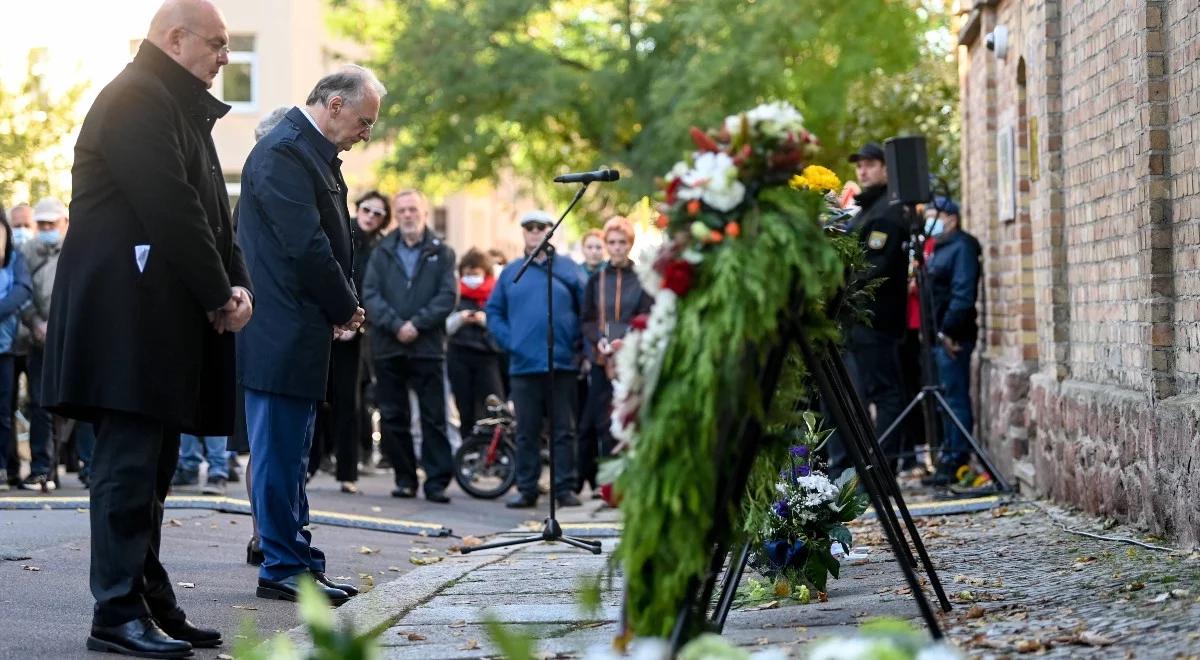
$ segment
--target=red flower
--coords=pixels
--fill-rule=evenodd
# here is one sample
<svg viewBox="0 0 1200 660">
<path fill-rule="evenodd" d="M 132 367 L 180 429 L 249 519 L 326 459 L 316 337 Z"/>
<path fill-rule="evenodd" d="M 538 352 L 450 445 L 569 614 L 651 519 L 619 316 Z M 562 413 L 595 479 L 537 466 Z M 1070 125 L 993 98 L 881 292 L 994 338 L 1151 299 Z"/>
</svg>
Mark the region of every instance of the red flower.
<svg viewBox="0 0 1200 660">
<path fill-rule="evenodd" d="M 665 200 L 668 205 L 674 205 L 677 200 L 677 192 L 682 183 L 681 178 L 675 178 L 668 183 L 665 189 Z"/>
<path fill-rule="evenodd" d="M 649 315 L 644 313 L 631 318 L 630 327 L 635 330 L 644 330 L 647 328 Z"/>
<path fill-rule="evenodd" d="M 665 264 L 663 271 L 663 286 L 672 291 L 678 296 L 683 297 L 690 289 L 693 283 L 694 269 L 691 263 L 681 259 L 674 259 Z"/>
</svg>

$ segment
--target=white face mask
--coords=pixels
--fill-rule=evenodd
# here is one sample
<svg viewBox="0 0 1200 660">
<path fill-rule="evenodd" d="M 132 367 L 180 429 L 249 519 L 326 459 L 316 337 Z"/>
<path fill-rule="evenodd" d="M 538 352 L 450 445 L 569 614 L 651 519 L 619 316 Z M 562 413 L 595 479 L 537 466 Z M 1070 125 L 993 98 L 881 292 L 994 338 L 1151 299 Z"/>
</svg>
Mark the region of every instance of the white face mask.
<svg viewBox="0 0 1200 660">
<path fill-rule="evenodd" d="M 462 277 L 462 283 L 469 288 L 477 288 L 482 285 L 485 279 L 483 275 L 466 275 Z"/>
<path fill-rule="evenodd" d="M 944 223 L 941 218 L 931 219 L 926 220 L 925 229 L 927 236 L 934 237 L 941 235 L 944 231 Z"/>
</svg>

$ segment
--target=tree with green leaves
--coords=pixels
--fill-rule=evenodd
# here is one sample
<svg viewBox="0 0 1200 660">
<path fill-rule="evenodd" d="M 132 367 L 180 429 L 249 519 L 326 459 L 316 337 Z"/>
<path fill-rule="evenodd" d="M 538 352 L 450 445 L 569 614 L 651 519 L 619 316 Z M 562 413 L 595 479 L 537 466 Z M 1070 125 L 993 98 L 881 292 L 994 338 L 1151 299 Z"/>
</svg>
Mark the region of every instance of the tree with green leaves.
<svg viewBox="0 0 1200 660">
<path fill-rule="evenodd" d="M 66 191 L 56 189 L 55 181 L 59 174 L 70 168 L 70 162 L 61 151 L 63 141 L 78 125 L 77 104 L 87 85 L 79 82 L 56 96 L 50 92 L 42 66 L 46 53 L 45 49 L 35 49 L 29 53 L 26 78 L 16 90 L 0 89 L 0 203 L 13 204 L 11 196 L 19 192 L 27 192 L 31 201 L 50 194 L 63 195 Z"/>
<path fill-rule="evenodd" d="M 505 170 L 541 183 L 562 172 L 615 166 L 623 172 L 621 183 L 599 187 L 592 208 L 621 208 L 655 189 L 655 178 L 668 170 L 687 143 L 689 125 L 716 125 L 723 117 L 772 99 L 789 100 L 803 112 L 806 125 L 824 140 L 821 162 L 841 170 L 859 135 L 839 127 L 855 124 L 851 95 L 867 81 L 913 70 L 932 21 L 917 0 L 859 0 L 851 4 L 813 0 L 496 0 L 484 2 L 462 0 L 331 0 L 333 27 L 375 48 L 371 63 L 388 88 L 380 123 L 395 146 L 384 168 L 424 186 L 494 179 Z M 570 192 L 558 188 L 551 192 L 560 200 Z"/>
</svg>

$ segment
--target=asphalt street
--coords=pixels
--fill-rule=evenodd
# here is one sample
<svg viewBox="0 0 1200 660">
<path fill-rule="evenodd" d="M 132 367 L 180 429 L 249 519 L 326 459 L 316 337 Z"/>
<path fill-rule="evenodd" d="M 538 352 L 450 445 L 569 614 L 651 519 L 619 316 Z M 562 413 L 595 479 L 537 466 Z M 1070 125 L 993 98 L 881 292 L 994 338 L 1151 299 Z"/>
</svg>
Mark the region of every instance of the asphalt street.
<svg viewBox="0 0 1200 660">
<path fill-rule="evenodd" d="M 89 545 L 88 515 L 85 510 L 0 511 L 0 660 L 35 657 L 50 658 L 95 658 L 99 655 L 85 650 L 84 643 L 90 626 L 92 601 L 88 587 Z M 360 479 L 361 494 L 342 494 L 332 476 L 320 473 L 308 486 L 312 509 L 440 524 L 453 530 L 454 537 L 435 538 L 321 525 L 313 526 L 314 541 L 328 556 L 328 575 L 360 584 L 366 575 L 377 584 L 401 578 L 420 561 L 443 555 L 465 535 L 483 536 L 513 528 L 528 520 L 541 520 L 546 514 L 544 497 L 540 510 L 509 510 L 498 500 L 475 500 L 453 485 L 448 492 L 454 500 L 446 506 L 419 499 L 390 498 L 391 472 Z M 206 510 L 167 510 L 163 533 L 162 556 L 175 586 L 177 597 L 193 622 L 218 628 L 227 639 L 223 648 L 197 651 L 196 658 L 214 659 L 221 653 L 228 654 L 247 620 L 264 636 L 298 625 L 294 604 L 256 598 L 254 592 L 258 570 L 245 563 L 245 548 L 251 533 L 250 517 Z M 73 475 L 65 475 L 59 495 L 87 495 Z M 244 484 L 229 484 L 229 496 L 245 498 Z M 0 497 L 25 497 L 32 494 L 13 491 Z"/>
</svg>

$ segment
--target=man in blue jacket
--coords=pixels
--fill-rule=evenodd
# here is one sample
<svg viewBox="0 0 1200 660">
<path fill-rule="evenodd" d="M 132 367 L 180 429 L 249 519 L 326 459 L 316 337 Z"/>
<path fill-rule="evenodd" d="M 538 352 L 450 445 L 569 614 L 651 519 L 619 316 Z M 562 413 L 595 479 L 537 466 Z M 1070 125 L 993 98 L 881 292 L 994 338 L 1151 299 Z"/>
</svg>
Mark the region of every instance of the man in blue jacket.
<svg viewBox="0 0 1200 660">
<path fill-rule="evenodd" d="M 559 506 L 578 506 L 580 502 L 573 492 L 576 478 L 575 411 L 577 401 L 576 376 L 578 372 L 581 341 L 580 314 L 584 292 L 579 268 L 568 257 L 555 258 L 553 274 L 547 273 L 545 257 L 540 255 L 518 283 L 513 281 L 522 263 L 519 259 L 507 265 L 501 273 L 486 308 L 487 324 L 496 341 L 509 355 L 511 390 L 517 420 L 517 485 L 520 492 L 507 502 L 509 508 L 532 508 L 537 504 L 540 469 L 540 441 L 545 415 L 554 415 L 555 480 L 553 494 Z M 520 218 L 526 254 L 532 253 L 554 221 L 545 211 L 530 211 Z M 553 277 L 554 346 L 553 357 L 556 385 L 552 393 L 546 392 L 548 371 L 546 341 L 547 322 L 545 300 L 548 275 Z"/>
<path fill-rule="evenodd" d="M 981 248 L 977 238 L 959 228 L 959 208 L 953 200 L 939 197 L 934 202 L 938 217 L 930 234 L 936 237 L 934 251 L 927 264 L 928 275 L 934 310 L 934 322 L 937 333 L 933 353 L 947 401 L 954 414 L 969 431 L 973 425 L 970 396 L 970 373 L 971 357 L 978 333 L 976 303 L 980 266 Z M 943 411 L 943 445 L 937 470 L 929 482 L 933 485 L 945 485 L 951 483 L 958 468 L 969 461 L 970 451 L 966 439 Z"/>
<path fill-rule="evenodd" d="M 454 251 L 426 225 L 429 211 L 427 199 L 417 190 L 405 190 L 394 196 L 393 209 L 399 229 L 384 237 L 369 259 L 363 285 L 363 304 L 372 320 L 370 327 L 371 351 L 378 381 L 377 395 L 383 436 L 382 447 L 393 465 L 395 481 L 394 497 L 414 498 L 418 480 L 413 442 L 409 390 L 416 392 L 422 428 L 421 460 L 426 476 L 423 493 L 429 502 L 450 503 L 445 491 L 453 475 L 453 461 L 447 434 L 445 384 L 446 319 L 459 301 Z"/>
<path fill-rule="evenodd" d="M 244 388 L 247 431 L 251 449 L 252 495 L 264 559 L 259 571 L 258 597 L 296 601 L 300 577 L 311 574 L 329 599 L 337 605 L 358 592 L 352 585 L 334 583 L 325 577 L 324 553 L 311 545 L 305 484 L 317 404 L 324 398 L 333 333 L 357 330 L 365 319 L 352 281 L 353 252 L 345 186 L 337 153 L 369 139 L 384 90 L 373 74 L 359 66 L 348 66 L 319 80 L 302 108 L 291 108 L 281 122 L 254 147 L 243 169 L 238 235 L 252 279 L 257 283 L 255 317 L 237 338 L 238 378 Z"/>
</svg>

